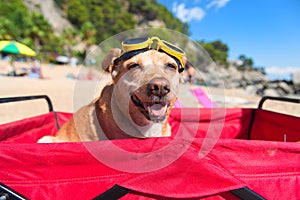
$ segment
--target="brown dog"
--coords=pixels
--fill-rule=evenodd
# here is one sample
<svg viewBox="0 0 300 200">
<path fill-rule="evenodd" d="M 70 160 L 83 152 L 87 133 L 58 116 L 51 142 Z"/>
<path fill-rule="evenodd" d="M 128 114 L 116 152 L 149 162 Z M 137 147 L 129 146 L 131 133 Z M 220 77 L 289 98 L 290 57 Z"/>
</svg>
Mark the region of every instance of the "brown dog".
<svg viewBox="0 0 300 200">
<path fill-rule="evenodd" d="M 170 129 L 167 120 L 170 110 L 177 98 L 176 96 L 181 78 L 178 68 L 178 62 L 172 57 L 165 53 L 154 50 L 150 50 L 137 54 L 130 58 L 116 62 L 116 58 L 120 57 L 121 53 L 121 49 L 112 49 L 106 56 L 101 64 L 103 68 L 111 73 L 113 82 L 105 86 L 100 96 L 87 105 L 78 110 L 70 120 L 61 127 L 56 136 L 46 136 L 39 140 L 39 142 L 67 142 L 90 141 L 110 139 L 118 139 L 134 137 L 138 138 L 170 136 Z"/>
</svg>

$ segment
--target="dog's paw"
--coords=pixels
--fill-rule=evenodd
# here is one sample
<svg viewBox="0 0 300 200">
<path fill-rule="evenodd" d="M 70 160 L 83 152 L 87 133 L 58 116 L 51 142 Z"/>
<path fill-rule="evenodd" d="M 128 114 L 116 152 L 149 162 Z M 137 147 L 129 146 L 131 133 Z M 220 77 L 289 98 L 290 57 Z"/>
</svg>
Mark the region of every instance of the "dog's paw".
<svg viewBox="0 0 300 200">
<path fill-rule="evenodd" d="M 55 141 L 53 136 L 45 136 L 41 138 L 36 142 L 39 143 L 54 143 Z"/>
</svg>

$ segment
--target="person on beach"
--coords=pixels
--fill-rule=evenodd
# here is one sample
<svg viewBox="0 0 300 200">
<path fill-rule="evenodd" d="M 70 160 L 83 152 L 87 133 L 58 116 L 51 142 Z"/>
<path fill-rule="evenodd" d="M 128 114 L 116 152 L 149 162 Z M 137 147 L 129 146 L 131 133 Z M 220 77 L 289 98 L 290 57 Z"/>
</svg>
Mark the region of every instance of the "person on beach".
<svg viewBox="0 0 300 200">
<path fill-rule="evenodd" d="M 40 64 L 40 61 L 38 60 L 34 60 L 34 61 L 31 67 L 31 71 L 28 75 L 28 77 L 33 78 L 38 78 L 42 79 L 44 78 Z"/>
<path fill-rule="evenodd" d="M 188 82 L 191 84 L 193 84 L 195 79 L 194 74 L 195 74 L 195 70 L 191 63 L 187 62 L 186 66 L 185 66 L 188 78 Z"/>
</svg>

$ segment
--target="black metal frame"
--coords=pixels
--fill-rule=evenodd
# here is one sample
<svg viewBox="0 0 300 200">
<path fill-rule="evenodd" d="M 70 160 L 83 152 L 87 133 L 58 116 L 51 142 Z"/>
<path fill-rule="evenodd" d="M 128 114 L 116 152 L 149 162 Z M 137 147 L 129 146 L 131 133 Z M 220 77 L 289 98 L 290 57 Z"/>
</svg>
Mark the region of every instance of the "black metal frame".
<svg viewBox="0 0 300 200">
<path fill-rule="evenodd" d="M 34 96 L 26 96 L 12 97 L 8 97 L 0 98 L 0 104 L 3 103 L 8 103 L 22 101 L 26 101 L 40 99 L 45 99 L 47 103 L 49 112 L 54 112 L 54 116 L 56 124 L 57 129 L 60 129 L 60 126 L 58 122 L 58 117 L 55 111 L 54 111 L 52 103 L 50 99 L 47 95 L 36 95 Z"/>
<path fill-rule="evenodd" d="M 262 111 L 263 107 L 263 104 L 268 100 L 279 101 L 292 103 L 296 103 L 300 104 L 300 99 L 291 98 L 281 97 L 265 96 L 264 97 L 263 96 L 259 102 L 258 107 L 257 109 L 261 109 Z M 255 118 L 256 110 L 253 110 L 252 112 L 252 116 L 250 122 L 248 132 L 248 138 L 250 141 L 251 133 L 252 129 Z"/>
<path fill-rule="evenodd" d="M 29 199 L 25 197 L 19 193 L 10 188 L 2 183 L 0 183 L 0 197 L 1 199 L 14 200 L 26 200 Z"/>
</svg>

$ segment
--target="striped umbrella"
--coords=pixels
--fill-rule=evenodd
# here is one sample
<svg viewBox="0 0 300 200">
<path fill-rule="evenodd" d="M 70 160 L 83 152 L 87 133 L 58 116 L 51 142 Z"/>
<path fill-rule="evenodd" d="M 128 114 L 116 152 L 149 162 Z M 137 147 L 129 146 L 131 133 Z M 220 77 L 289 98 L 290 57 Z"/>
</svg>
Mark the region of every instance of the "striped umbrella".
<svg viewBox="0 0 300 200">
<path fill-rule="evenodd" d="M 36 54 L 32 49 L 25 45 L 21 43 L 14 41 L 2 40 L 4 41 L 0 41 L 0 51 L 2 52 L 15 54 L 19 54 L 29 56 L 35 56 Z"/>
</svg>

